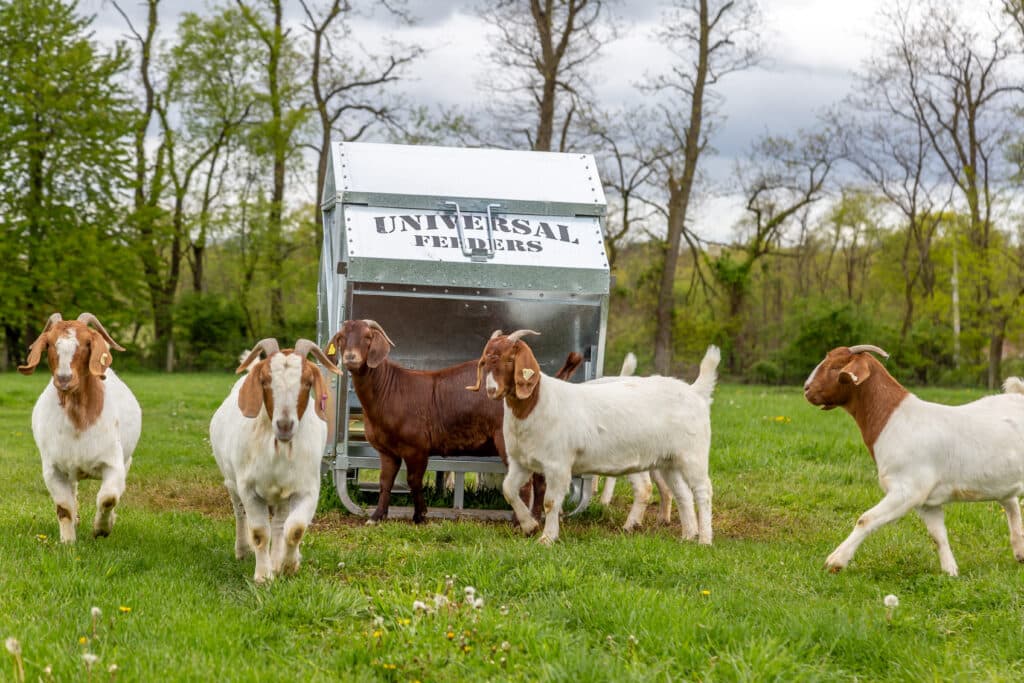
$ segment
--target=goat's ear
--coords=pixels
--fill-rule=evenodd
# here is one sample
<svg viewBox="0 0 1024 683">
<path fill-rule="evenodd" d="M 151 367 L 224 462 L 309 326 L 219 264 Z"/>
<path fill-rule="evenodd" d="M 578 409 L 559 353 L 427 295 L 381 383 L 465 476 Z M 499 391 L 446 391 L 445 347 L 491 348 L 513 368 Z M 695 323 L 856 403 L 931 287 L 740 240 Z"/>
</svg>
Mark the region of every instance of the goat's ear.
<svg viewBox="0 0 1024 683">
<path fill-rule="evenodd" d="M 331 339 L 326 348 L 325 355 L 330 359 L 332 363 L 337 364 L 342 354 L 342 350 L 346 344 L 346 339 L 344 330 L 338 330 Z"/>
<path fill-rule="evenodd" d="M 329 396 L 326 383 L 319 368 L 314 367 L 313 398 L 315 402 L 314 406 L 317 416 L 324 421 L 328 423 L 327 410 L 328 400 Z"/>
<path fill-rule="evenodd" d="M 245 417 L 250 418 L 254 418 L 258 416 L 263 406 L 264 397 L 262 384 L 263 366 L 257 366 L 252 369 L 246 377 L 239 392 L 238 401 L 239 408 Z"/>
<path fill-rule="evenodd" d="M 105 379 L 105 371 L 110 365 L 112 360 L 108 344 L 102 335 L 96 331 L 92 331 L 91 349 L 89 367 L 90 373 L 95 376 Z"/>
<path fill-rule="evenodd" d="M 48 345 L 48 337 L 44 331 L 33 343 L 30 347 L 28 356 L 25 364 L 18 366 L 18 371 L 24 375 L 32 375 L 41 360 L 42 354 Z"/>
<path fill-rule="evenodd" d="M 385 335 L 375 330 L 371 330 L 371 340 L 369 349 L 366 360 L 367 367 L 374 368 L 379 366 L 387 356 L 390 350 L 390 345 Z"/>
<path fill-rule="evenodd" d="M 515 392 L 517 397 L 522 400 L 531 396 L 540 380 L 540 369 L 532 350 L 525 344 L 521 342 L 516 342 L 516 351 L 514 363 L 514 372 Z"/>
<path fill-rule="evenodd" d="M 849 363 L 841 369 L 839 376 L 839 382 L 845 384 L 859 385 L 869 378 L 871 374 L 870 365 L 866 354 L 861 353 L 853 355 Z"/>
</svg>

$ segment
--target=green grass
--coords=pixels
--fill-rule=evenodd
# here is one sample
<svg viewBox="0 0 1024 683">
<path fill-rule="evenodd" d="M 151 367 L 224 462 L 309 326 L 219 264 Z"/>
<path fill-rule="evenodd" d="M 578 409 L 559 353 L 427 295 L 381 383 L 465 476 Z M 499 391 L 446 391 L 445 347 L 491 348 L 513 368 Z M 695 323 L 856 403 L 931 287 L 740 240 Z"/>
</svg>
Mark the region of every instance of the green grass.
<svg viewBox="0 0 1024 683">
<path fill-rule="evenodd" d="M 466 522 L 392 523 L 370 528 L 334 510 L 321 515 L 303 546 L 305 560 L 299 575 L 259 589 L 251 584 L 254 563 L 233 558 L 233 518 L 206 440 L 207 420 L 235 378 L 227 375 L 127 376 L 144 408 L 144 428 L 115 530 L 109 538 L 92 540 L 89 530 L 97 484 L 83 481 L 78 545 L 61 547 L 53 508 L 44 488 L 29 424 L 31 406 L 48 376 L 0 375 L 0 634 L 20 639 L 28 681 L 48 680 L 42 669 L 51 666 L 54 680 L 88 680 L 81 654 L 96 653 L 95 681 L 109 680 L 108 665 L 118 664 L 117 680 L 345 681 L 520 681 L 1021 680 L 1024 584 L 1009 546 L 1005 518 L 996 503 L 951 506 L 946 517 L 962 577 L 945 578 L 923 524 L 912 515 L 868 538 L 846 572 L 832 576 L 821 569 L 826 555 L 847 535 L 858 515 L 880 498 L 874 467 L 848 414 L 819 412 L 805 403 L 798 390 L 722 385 L 713 408 L 712 475 L 715 487 L 715 545 L 708 549 L 678 540 L 678 525 L 658 526 L 649 510 L 647 528 L 627 536 L 617 530 L 628 508 L 625 481 L 611 510 L 596 505 L 563 523 L 561 540 L 550 550 L 519 536 L 509 525 Z M 482 610 L 451 606 L 431 614 L 414 613 L 412 603 L 444 592 L 445 576 L 453 576 L 454 598 L 471 584 L 486 601 Z M 975 398 L 978 392 L 946 391 L 924 394 L 953 403 Z M 0 651 L 0 680 L 13 680 L 14 661 Z M 897 594 L 901 603 L 888 621 L 882 598 Z M 94 633 L 89 617 L 92 605 L 103 611 Z"/>
</svg>

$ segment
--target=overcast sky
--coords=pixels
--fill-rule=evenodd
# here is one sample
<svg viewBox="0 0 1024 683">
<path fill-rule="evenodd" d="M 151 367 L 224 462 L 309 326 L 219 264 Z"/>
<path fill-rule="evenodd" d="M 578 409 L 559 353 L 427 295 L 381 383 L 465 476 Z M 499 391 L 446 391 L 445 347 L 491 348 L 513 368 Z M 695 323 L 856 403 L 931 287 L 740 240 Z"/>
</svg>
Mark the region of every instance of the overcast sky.
<svg viewBox="0 0 1024 683">
<path fill-rule="evenodd" d="M 719 154 L 704 167 L 718 177 L 729 173 L 733 159 L 747 150 L 754 139 L 764 133 L 791 135 L 814 124 L 816 114 L 849 93 L 852 73 L 869 54 L 879 9 L 886 0 L 761 0 L 766 58 L 758 68 L 728 76 L 720 85 L 725 119 L 712 142 Z M 488 27 L 474 16 L 472 0 L 409 0 L 408 7 L 419 20 L 414 27 L 397 26 L 381 11 L 352 21 L 356 36 L 369 47 L 389 36 L 430 48 L 413 72 L 414 78 L 404 89 L 415 101 L 474 107 L 482 96 L 475 86 L 487 68 Z M 621 39 L 608 45 L 595 72 L 594 88 L 603 102 L 625 102 L 643 97 L 634 86 L 638 80 L 664 66 L 664 52 L 651 37 L 664 3 L 656 0 L 621 0 L 615 8 L 627 29 Z M 125 24 L 109 0 L 81 0 L 80 10 L 97 14 L 96 35 L 103 42 L 126 37 Z M 701 234 L 718 239 L 725 238 L 731 219 L 723 220 L 722 213 L 736 214 L 727 200 L 706 202 L 701 220 L 712 222 Z M 163 26 L 171 27 L 180 11 L 204 11 L 210 3 L 193 0 L 164 0 L 161 9 Z M 123 5 L 141 28 L 144 21 L 142 5 L 135 0 L 124 0 Z M 298 21 L 299 3 L 291 1 L 289 10 Z M 363 8 L 376 4 L 363 2 Z"/>
</svg>

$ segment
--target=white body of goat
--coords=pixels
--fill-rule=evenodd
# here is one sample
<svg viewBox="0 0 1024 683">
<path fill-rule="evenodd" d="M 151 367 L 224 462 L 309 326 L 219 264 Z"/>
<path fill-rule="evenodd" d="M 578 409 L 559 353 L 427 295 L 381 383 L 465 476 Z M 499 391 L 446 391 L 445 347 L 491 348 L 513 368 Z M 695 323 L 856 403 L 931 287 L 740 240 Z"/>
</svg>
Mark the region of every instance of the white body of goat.
<svg viewBox="0 0 1024 683">
<path fill-rule="evenodd" d="M 529 347 L 515 333 L 506 337 L 492 337 L 481 359 L 481 379 L 485 372 L 488 396 L 506 399 L 503 430 L 510 466 L 502 490 L 514 510 L 524 533 L 532 533 L 538 526 L 518 497 L 518 490 L 533 471 L 544 474 L 547 484 L 544 506 L 546 517 L 541 544 L 552 544 L 559 535 L 559 513 L 573 475 L 591 473 L 616 476 L 658 469 L 677 498 L 684 538 L 698 537 L 702 544 L 712 543 L 711 512 L 712 486 L 707 470 L 711 437 L 710 406 L 720 355 L 717 347 L 710 347 L 701 363 L 701 373 L 692 386 L 678 379 L 657 376 L 572 384 L 541 374 Z"/>
<path fill-rule="evenodd" d="M 301 558 L 299 545 L 315 514 L 320 488 L 320 465 L 327 437 L 327 424 L 318 411 L 306 410 L 297 416 L 295 408 L 302 390 L 309 391 L 299 380 L 303 363 L 310 364 L 298 355 L 276 352 L 264 362 L 268 365 L 269 390 L 273 392 L 273 416 L 264 405 L 259 405 L 255 417 L 246 417 L 240 405 L 240 395 L 250 375 L 238 380 L 211 420 L 210 435 L 214 456 L 221 471 L 233 505 L 236 519 L 235 556 L 240 559 L 254 550 L 256 555 L 255 582 L 261 583 L 279 575 L 297 571 Z M 281 439 L 277 427 L 283 410 L 289 411 L 285 416 L 291 423 L 288 440 Z M 316 401 L 323 389 L 318 384 Z"/>
<path fill-rule="evenodd" d="M 114 507 L 124 492 L 127 475 L 141 431 L 141 409 L 132 391 L 108 367 L 105 371 L 103 408 L 97 420 L 83 430 L 79 430 L 71 420 L 60 402 L 57 390 L 50 381 L 39 397 L 32 412 L 32 430 L 41 458 L 44 481 L 57 507 L 62 542 L 75 541 L 75 524 L 78 518 L 77 481 L 87 478 L 102 480 L 97 496 L 97 510 L 94 522 L 94 535 L 108 535 L 114 521 Z"/>
</svg>

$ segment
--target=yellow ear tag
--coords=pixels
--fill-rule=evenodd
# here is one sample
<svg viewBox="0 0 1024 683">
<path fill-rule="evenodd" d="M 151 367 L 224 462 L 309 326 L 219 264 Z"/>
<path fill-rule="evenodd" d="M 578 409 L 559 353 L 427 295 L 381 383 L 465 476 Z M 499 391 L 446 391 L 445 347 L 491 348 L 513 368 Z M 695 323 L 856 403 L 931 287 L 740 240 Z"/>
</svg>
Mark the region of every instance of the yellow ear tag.
<svg viewBox="0 0 1024 683">
<path fill-rule="evenodd" d="M 528 381 L 536 372 L 529 368 L 523 368 L 522 371 L 523 378 Z"/>
<path fill-rule="evenodd" d="M 100 360 L 102 365 L 108 365 L 109 363 L 110 358 L 107 352 L 104 352 L 101 356 Z"/>
<path fill-rule="evenodd" d="M 333 342 L 329 344 L 327 351 L 327 355 L 331 355 L 335 354 L 336 350 L 334 345 Z"/>
</svg>

